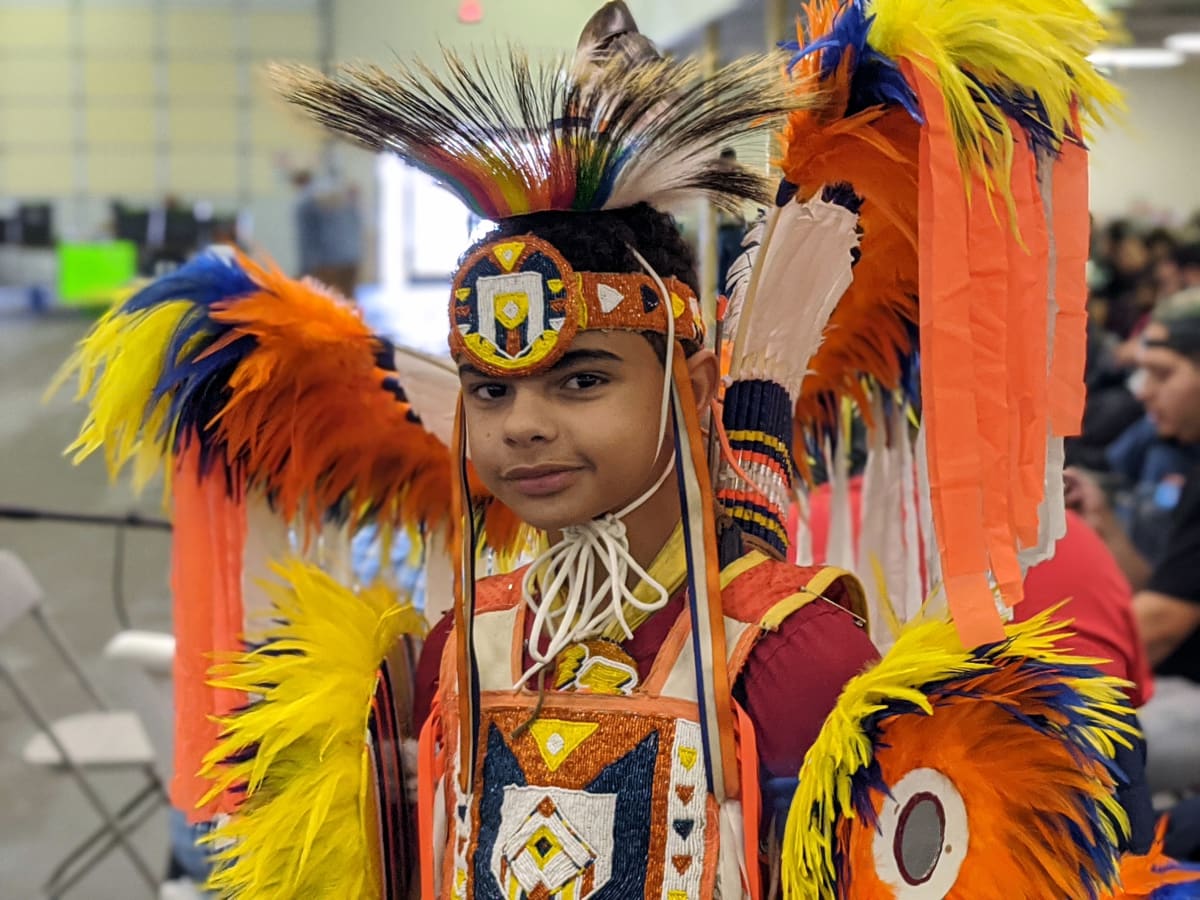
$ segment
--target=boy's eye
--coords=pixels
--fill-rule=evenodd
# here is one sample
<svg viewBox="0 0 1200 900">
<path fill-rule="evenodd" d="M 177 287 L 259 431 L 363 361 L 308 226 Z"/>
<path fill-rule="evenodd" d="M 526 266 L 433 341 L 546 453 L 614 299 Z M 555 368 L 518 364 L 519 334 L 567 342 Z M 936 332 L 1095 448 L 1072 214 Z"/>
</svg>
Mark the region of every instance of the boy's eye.
<svg viewBox="0 0 1200 900">
<path fill-rule="evenodd" d="M 593 373 L 579 373 L 569 377 L 564 383 L 564 387 L 570 390 L 584 390 L 602 385 L 607 382 L 607 379 L 600 375 Z"/>
<path fill-rule="evenodd" d="M 471 395 L 480 400 L 493 400 L 502 398 L 506 393 L 507 389 L 505 385 L 494 383 L 487 383 L 472 387 L 469 391 Z"/>
</svg>

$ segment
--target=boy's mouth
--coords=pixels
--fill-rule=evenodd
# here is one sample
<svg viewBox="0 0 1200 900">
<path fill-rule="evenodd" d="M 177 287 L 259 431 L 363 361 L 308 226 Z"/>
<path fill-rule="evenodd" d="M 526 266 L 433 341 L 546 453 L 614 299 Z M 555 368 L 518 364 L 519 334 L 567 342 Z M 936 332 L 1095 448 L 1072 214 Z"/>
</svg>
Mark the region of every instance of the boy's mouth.
<svg viewBox="0 0 1200 900">
<path fill-rule="evenodd" d="M 503 479 L 511 483 L 521 494 L 532 497 L 548 496 L 562 491 L 573 481 L 580 469 L 576 467 L 553 464 L 534 466 L 522 466 L 514 467 L 504 472 Z"/>
</svg>

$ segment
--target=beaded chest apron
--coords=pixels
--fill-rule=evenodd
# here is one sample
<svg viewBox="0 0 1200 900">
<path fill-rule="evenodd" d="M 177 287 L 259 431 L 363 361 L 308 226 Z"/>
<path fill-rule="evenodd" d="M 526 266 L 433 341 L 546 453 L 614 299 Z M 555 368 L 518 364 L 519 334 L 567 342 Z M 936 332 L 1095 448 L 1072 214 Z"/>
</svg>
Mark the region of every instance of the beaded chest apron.
<svg viewBox="0 0 1200 900">
<path fill-rule="evenodd" d="M 520 572 L 480 585 L 475 637 L 481 684 L 481 731 L 475 780 L 467 797 L 459 791 L 454 744 L 442 747 L 432 839 L 441 856 L 433 881 L 436 897 L 470 900 L 626 900 L 639 897 L 673 900 L 745 896 L 746 853 L 740 801 L 727 801 L 722 809 L 708 790 L 691 653 L 686 651 L 691 619 L 686 609 L 673 625 L 643 683 L 623 650 L 605 642 L 590 642 L 565 650 L 556 673 L 551 672 L 540 711 L 536 691 L 511 689 L 522 673 L 525 606 L 520 603 Z M 858 584 L 838 570 L 786 567 L 751 552 L 723 574 L 723 599 L 733 615 L 725 618 L 730 674 L 739 672 L 757 638 L 806 603 L 832 592 L 859 603 Z M 454 697 L 454 654 L 451 648 L 442 661 L 439 731 L 451 743 L 457 733 Z M 742 767 L 757 776 L 757 759 Z M 757 816 L 744 827 L 757 835 Z M 757 779 L 745 786 L 757 796 Z"/>
</svg>

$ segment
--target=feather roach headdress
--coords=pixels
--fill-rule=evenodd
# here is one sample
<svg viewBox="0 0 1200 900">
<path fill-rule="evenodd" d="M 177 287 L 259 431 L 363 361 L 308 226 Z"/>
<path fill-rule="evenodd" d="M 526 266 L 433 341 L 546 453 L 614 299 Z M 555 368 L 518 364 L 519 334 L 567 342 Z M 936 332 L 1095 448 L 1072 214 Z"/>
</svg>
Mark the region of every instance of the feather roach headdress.
<svg viewBox="0 0 1200 900">
<path fill-rule="evenodd" d="M 393 152 L 437 178 L 479 216 L 492 220 L 542 211 L 592 211 L 629 207 L 642 202 L 660 208 L 688 196 L 704 195 L 720 206 L 731 207 L 745 200 L 764 201 L 771 195 L 767 181 L 749 171 L 719 164 L 716 152 L 736 136 L 772 129 L 784 113 L 810 102 L 779 77 L 784 60 L 775 54 L 739 60 L 704 78 L 698 63 L 651 58 L 632 65 L 623 57 L 537 63 L 515 48 L 504 58 L 444 51 L 444 73 L 422 65 L 398 63 L 391 72 L 376 66 L 347 66 L 331 77 L 302 66 L 275 66 L 271 72 L 282 95 L 329 128 L 374 151 Z"/>
</svg>

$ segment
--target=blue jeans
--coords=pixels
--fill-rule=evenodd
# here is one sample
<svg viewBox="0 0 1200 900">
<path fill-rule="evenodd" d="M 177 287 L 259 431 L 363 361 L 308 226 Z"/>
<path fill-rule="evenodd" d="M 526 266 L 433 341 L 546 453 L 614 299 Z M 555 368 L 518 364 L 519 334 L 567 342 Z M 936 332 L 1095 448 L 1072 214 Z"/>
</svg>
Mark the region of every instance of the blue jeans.
<svg viewBox="0 0 1200 900">
<path fill-rule="evenodd" d="M 207 879 L 211 869 L 210 849 L 205 845 L 197 843 L 214 828 L 212 823 L 200 823 L 190 826 L 183 811 L 172 808 L 169 813 L 169 835 L 171 852 L 175 861 L 193 881 L 203 884 Z"/>
</svg>

